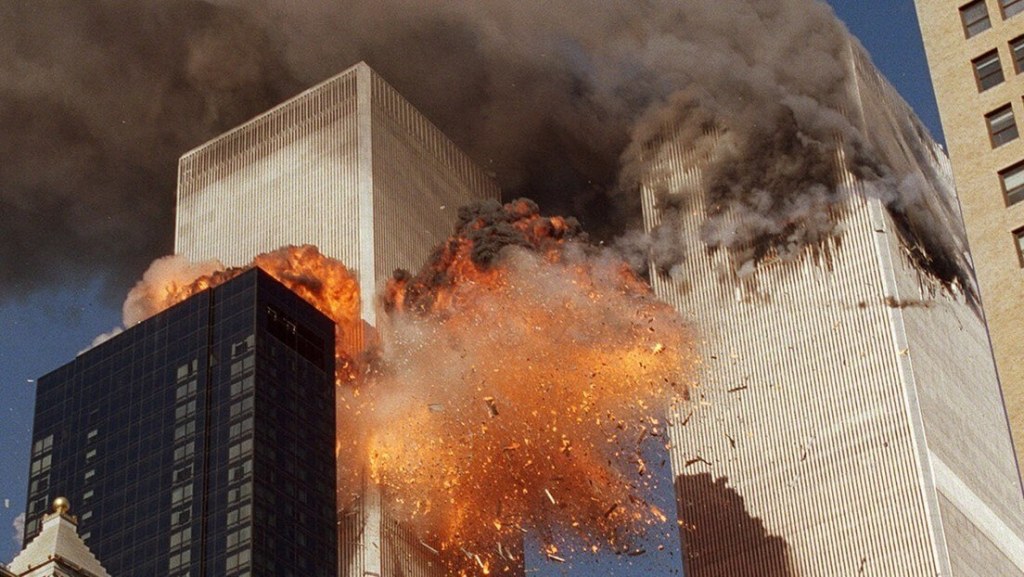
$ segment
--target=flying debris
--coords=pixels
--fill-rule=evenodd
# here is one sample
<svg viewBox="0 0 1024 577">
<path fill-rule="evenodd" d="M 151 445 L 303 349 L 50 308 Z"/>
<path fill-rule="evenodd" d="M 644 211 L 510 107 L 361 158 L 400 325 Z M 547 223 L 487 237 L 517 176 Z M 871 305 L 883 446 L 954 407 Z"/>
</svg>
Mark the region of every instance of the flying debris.
<svg viewBox="0 0 1024 577">
<path fill-rule="evenodd" d="M 452 575 L 501 571 L 511 543 L 521 543 L 523 531 L 538 531 L 549 545 L 548 558 L 564 562 L 566 552 L 626 551 L 649 528 L 666 520 L 641 497 L 657 485 L 638 455 L 650 441 L 652 450 L 663 450 L 653 432 L 667 403 L 684 392 L 696 360 L 689 328 L 671 308 L 654 298 L 648 286 L 614 252 L 589 245 L 579 223 L 567 218 L 542 216 L 535 202 L 523 199 L 506 204 L 486 203 L 461 208 L 459 227 L 417 275 L 398 271 L 382 295 L 377 336 L 360 351 L 338 347 L 338 438 L 340 495 L 358 494 L 364 469 L 393 503 L 392 517 L 416 530 L 427 550 L 436 551 Z M 339 343 L 360 342 L 347 337 L 360 332 L 358 284 L 343 265 L 304 245 L 258 256 L 253 263 L 287 285 L 338 323 Z M 125 309 L 142 318 L 241 273 L 245 269 L 199 268 L 171 259 L 158 262 L 131 293 Z"/>
</svg>

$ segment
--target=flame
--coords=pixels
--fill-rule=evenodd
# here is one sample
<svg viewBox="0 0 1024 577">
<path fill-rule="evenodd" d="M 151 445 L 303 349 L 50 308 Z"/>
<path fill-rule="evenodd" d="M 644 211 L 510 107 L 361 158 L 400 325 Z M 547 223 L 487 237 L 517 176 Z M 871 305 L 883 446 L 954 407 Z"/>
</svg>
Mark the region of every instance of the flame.
<svg viewBox="0 0 1024 577">
<path fill-rule="evenodd" d="M 336 324 L 336 379 L 339 384 L 355 381 L 357 371 L 352 360 L 358 351 L 351 350 L 353 342 L 357 342 L 361 324 L 359 313 L 360 299 L 358 283 L 355 278 L 341 262 L 322 255 L 314 245 L 284 247 L 275 251 L 258 255 L 250 266 L 225 268 L 217 263 L 201 263 L 197 265 L 175 262 L 178 257 L 158 260 L 131 292 L 126 303 L 125 325 L 131 325 L 201 292 L 229 281 L 254 267 L 258 267 L 313 305 Z"/>
<path fill-rule="evenodd" d="M 689 332 L 673 310 L 655 299 L 646 285 L 618 258 L 579 243 L 578 227 L 566 219 L 542 217 L 530 201 L 518 201 L 464 219 L 459 231 L 416 276 L 398 274 L 385 291 L 379 356 L 368 376 L 367 448 L 371 474 L 397 502 L 397 515 L 429 535 L 440 550 L 474 552 L 468 557 L 494 561 L 495 542 L 507 546 L 521 540 L 523 529 L 537 531 L 550 543 L 560 540 L 559 530 L 569 530 L 586 545 L 580 551 L 623 550 L 649 525 L 663 523 L 666 516 L 643 500 L 654 480 L 643 458 L 649 444 L 661 444 L 660 416 L 671 397 L 683 397 L 694 360 Z M 450 574 L 473 574 L 473 562 L 451 568 Z M 478 242 L 504 244 L 482 250 Z"/>
<path fill-rule="evenodd" d="M 690 331 L 672 309 L 654 298 L 648 286 L 614 255 L 590 247 L 574 219 L 541 216 L 533 202 L 521 200 L 504 205 L 493 204 L 460 210 L 460 227 L 416 276 L 398 271 L 381 296 L 380 323 L 367 351 L 350 350 L 361 330 L 358 284 L 345 267 L 309 246 L 291 247 L 256 257 L 254 263 L 317 307 L 338 324 L 338 382 L 352 385 L 338 388 L 339 495 L 358 492 L 364 469 L 381 488 L 394 518 L 414 528 L 454 575 L 506 574 L 522 560 L 523 532 L 535 530 L 546 544 L 546 557 L 561 562 L 577 550 L 592 555 L 606 549 L 628 553 L 631 540 L 667 517 L 643 497 L 655 487 L 648 453 L 663 446 L 660 416 L 672 398 L 685 398 L 695 359 Z M 140 283 L 137 309 L 157 311 L 241 274 L 245 269 L 225 269 L 183 279 Z M 366 364 L 357 371 L 351 360 L 359 355 Z"/>
</svg>

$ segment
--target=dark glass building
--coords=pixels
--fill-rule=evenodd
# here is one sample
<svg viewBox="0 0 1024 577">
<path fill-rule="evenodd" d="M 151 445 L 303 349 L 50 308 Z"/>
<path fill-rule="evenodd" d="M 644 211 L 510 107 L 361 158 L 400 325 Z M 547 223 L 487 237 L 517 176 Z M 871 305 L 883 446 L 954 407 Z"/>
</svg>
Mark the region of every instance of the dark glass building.
<svg viewBox="0 0 1024 577">
<path fill-rule="evenodd" d="M 335 488 L 334 323 L 258 268 L 199 294 L 131 328 L 38 380 L 25 538 L 33 538 L 53 497 L 68 496 L 78 513 L 80 534 L 112 575 L 122 577 L 166 576 L 173 577 L 333 577 L 337 572 Z"/>
</svg>

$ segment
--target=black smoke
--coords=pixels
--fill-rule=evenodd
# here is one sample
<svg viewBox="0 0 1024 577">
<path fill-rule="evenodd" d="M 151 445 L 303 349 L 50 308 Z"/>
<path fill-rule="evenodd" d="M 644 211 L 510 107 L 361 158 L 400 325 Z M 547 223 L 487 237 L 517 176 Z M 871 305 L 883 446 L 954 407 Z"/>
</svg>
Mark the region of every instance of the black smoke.
<svg viewBox="0 0 1024 577">
<path fill-rule="evenodd" d="M 456 2 L 291 0 L 42 0 L 6 2 L 0 9 L 0 227 L 5 241 L 0 253 L 0 293 L 8 298 L 60 283 L 102 275 L 118 295 L 155 258 L 171 250 L 176 161 L 180 154 L 309 86 L 364 59 L 500 181 L 508 199 L 529 195 L 550 214 L 576 214 L 596 241 L 621 237 L 636 259 L 652 254 L 664 268 L 686 255 L 670 215 L 655 235 L 622 234 L 639 228 L 637 179 L 644 143 L 668 125 L 697 142 L 712 132 L 728 142 L 707 173 L 712 184 L 704 243 L 756 259 L 763 248 L 797 250 L 832 234 L 832 211 L 842 203 L 836 185 L 835 150 L 842 148 L 852 170 L 877 175 L 871 141 L 842 114 L 849 109 L 849 38 L 828 7 L 818 0 L 607 0 L 598 9 L 586 2 L 541 3 L 486 0 Z M 935 237 L 926 219 L 916 219 L 919 234 Z M 938 251 L 938 243 L 916 243 Z"/>
</svg>

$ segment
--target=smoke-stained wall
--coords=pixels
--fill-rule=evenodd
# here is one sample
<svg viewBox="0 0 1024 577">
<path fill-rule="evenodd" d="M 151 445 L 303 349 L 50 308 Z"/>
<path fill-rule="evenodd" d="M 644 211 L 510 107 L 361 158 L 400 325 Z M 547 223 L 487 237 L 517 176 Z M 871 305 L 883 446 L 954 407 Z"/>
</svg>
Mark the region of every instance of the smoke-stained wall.
<svg viewBox="0 0 1024 577">
<path fill-rule="evenodd" d="M 655 293 L 695 321 L 704 338 L 702 378 L 693 403 L 677 407 L 671 416 L 673 471 L 684 478 L 704 474 L 723 479 L 743 499 L 746 514 L 761 521 L 775 552 L 786 551 L 786 564 L 767 559 L 763 548 L 740 544 L 697 526 L 683 536 L 692 575 L 759 575 L 764 568 L 781 566 L 801 576 L 846 574 L 915 575 L 1024 574 L 1024 504 L 988 343 L 962 246 L 963 235 L 945 161 L 919 130 L 910 110 L 853 46 L 844 64 L 851 72 L 849 119 L 887 167 L 884 178 L 865 178 L 843 162 L 844 147 L 833 148 L 835 203 L 824 213 L 834 224 L 824 241 L 794 251 L 747 243 L 737 250 L 693 250 L 679 266 L 651 272 Z M 671 123 L 642 149 L 649 170 L 641 188 L 646 228 L 653 231 L 674 217 L 673 230 L 694 247 L 706 230 L 714 166 L 732 153 L 730 133 L 709 125 L 697 138 Z M 707 486 L 680 482 L 681 502 L 700 502 Z M 950 277 L 924 255 L 945 254 L 957 274 Z M 762 251 L 754 266 L 737 266 L 752 250 Z M 743 218 L 732 215 L 722 221 L 730 227 Z"/>
<path fill-rule="evenodd" d="M 119 0 L 47 0 L 0 7 L 0 74 L 11 80 L 0 91 L 0 148 L 7 160 L 0 174 L 0 227 L 9 241 L 0 248 L 4 297 L 103 270 L 114 285 L 136 278 L 147 263 L 170 249 L 173 164 L 176 156 L 359 60 L 367 60 L 486 170 L 493 171 L 509 197 L 530 196 L 548 212 L 577 215 L 596 238 L 610 241 L 640 222 L 634 187 L 638 163 L 637 148 L 671 120 L 693 139 L 711 124 L 728 133 L 731 145 L 705 174 L 714 196 L 700 242 L 741 253 L 750 239 L 791 253 L 831 236 L 835 222 L 823 217 L 839 199 L 833 186 L 835 150 L 842 150 L 845 164 L 867 178 L 884 179 L 888 171 L 867 138 L 839 112 L 849 107 L 844 28 L 820 0 L 771 0 L 609 1 L 596 10 L 587 2 L 513 3 L 498 0 L 446 2 L 383 2 L 170 0 L 136 3 Z M 641 260 L 654 243 L 665 267 L 672 267 L 685 247 L 665 245 L 673 235 L 646 236 L 633 234 L 619 246 Z M 761 257 L 753 250 L 738 265 Z"/>
</svg>

